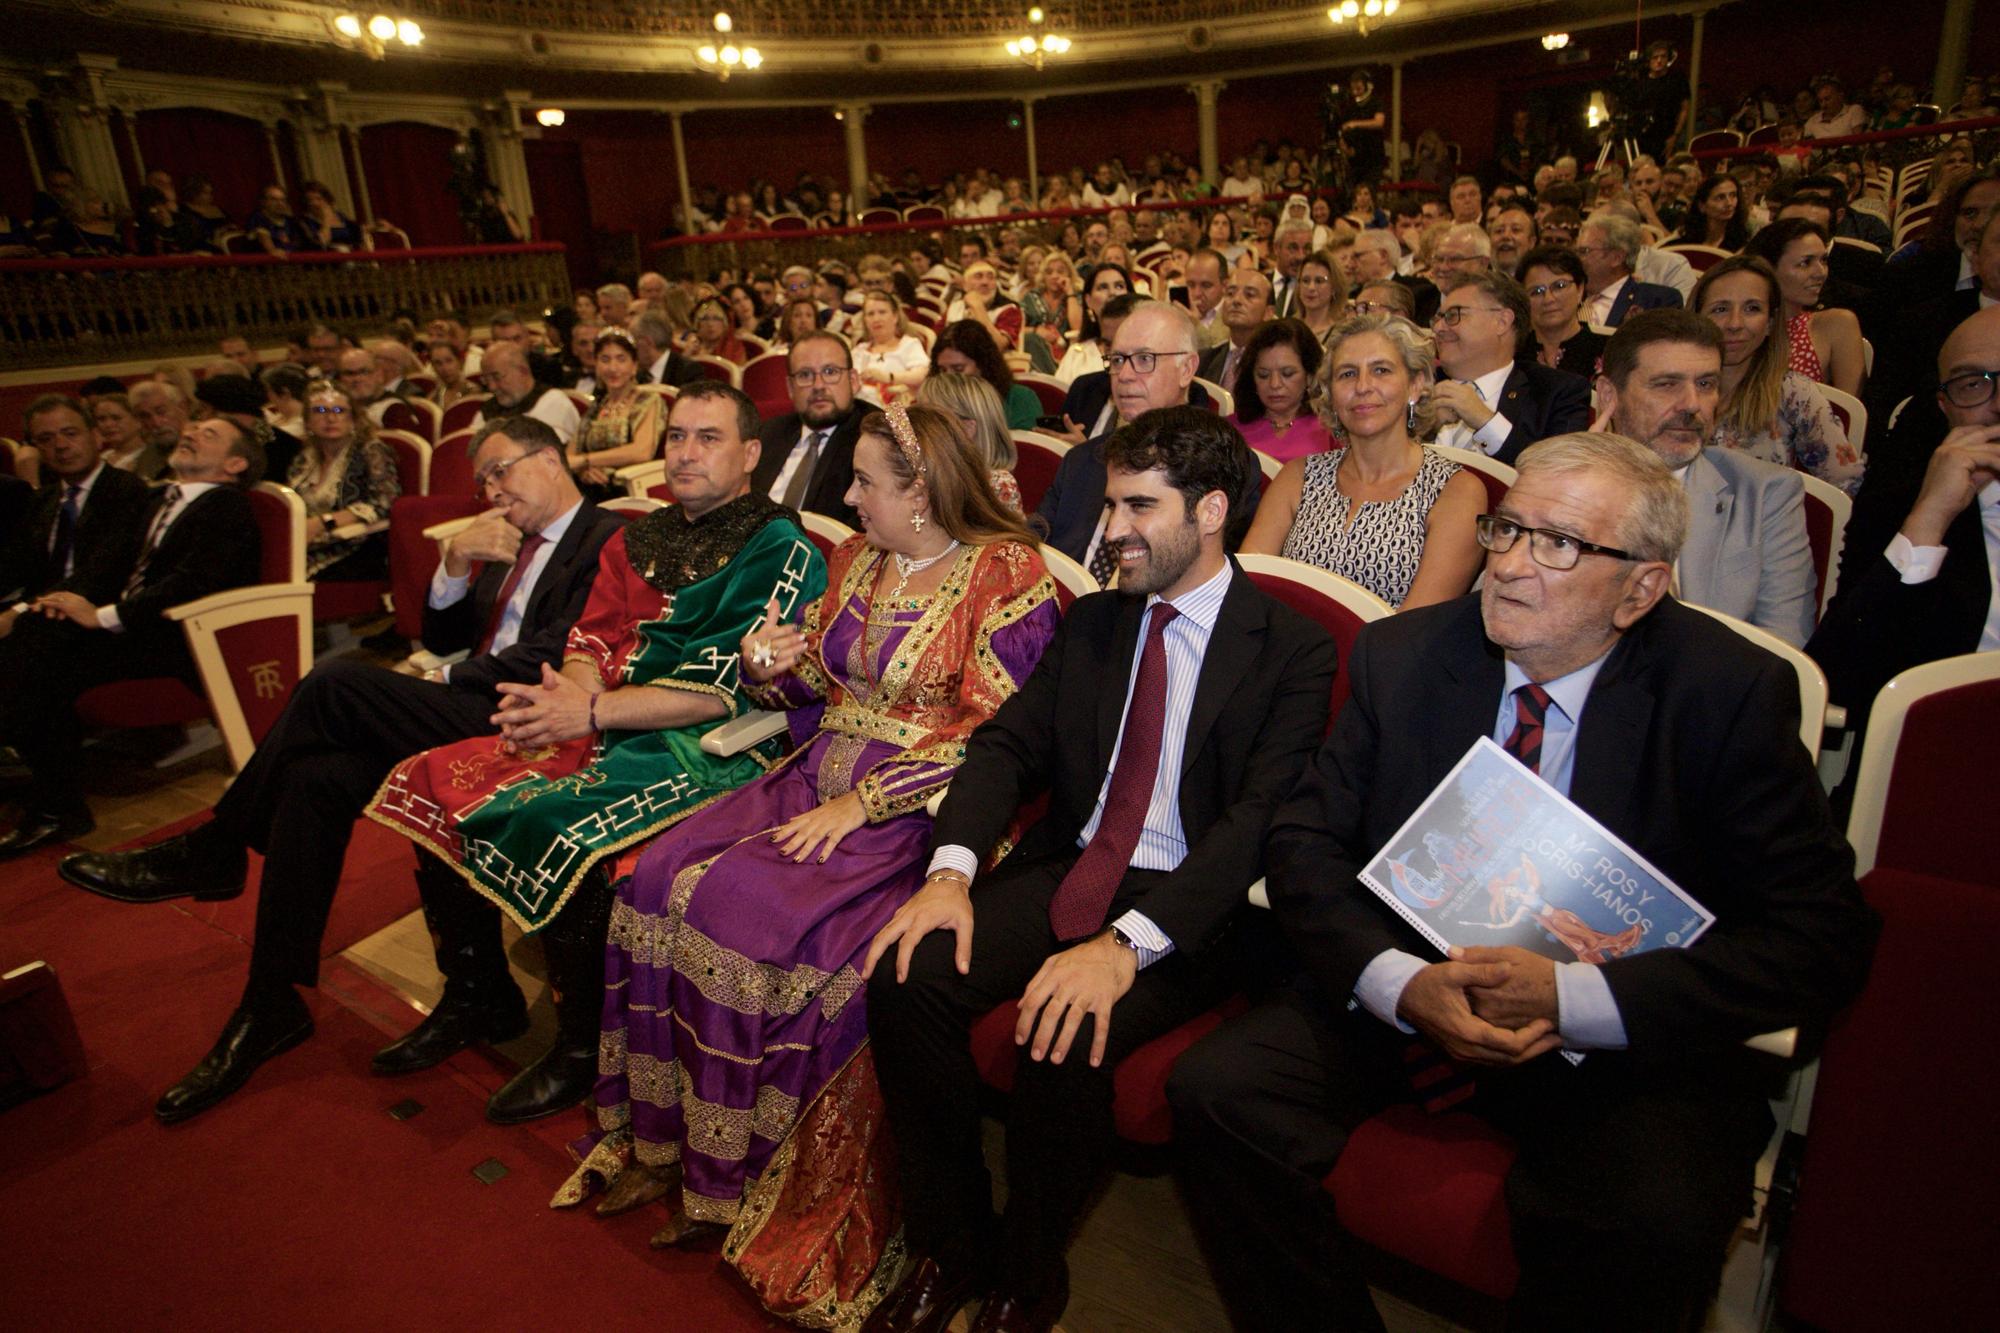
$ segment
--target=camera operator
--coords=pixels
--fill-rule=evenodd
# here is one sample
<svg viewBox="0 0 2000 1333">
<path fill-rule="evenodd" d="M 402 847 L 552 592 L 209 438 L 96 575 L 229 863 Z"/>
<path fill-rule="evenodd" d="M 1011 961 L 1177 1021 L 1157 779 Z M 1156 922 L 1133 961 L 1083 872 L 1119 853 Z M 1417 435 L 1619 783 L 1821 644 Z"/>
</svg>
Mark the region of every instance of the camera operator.
<svg viewBox="0 0 2000 1333">
<path fill-rule="evenodd" d="M 1669 145 L 1680 142 L 1690 114 L 1691 94 L 1686 76 L 1674 70 L 1678 53 L 1671 41 L 1657 40 L 1645 49 L 1645 77 L 1634 79 L 1623 87 L 1620 99 L 1627 123 L 1626 133 L 1637 142 L 1640 153 L 1665 162 Z"/>
</svg>

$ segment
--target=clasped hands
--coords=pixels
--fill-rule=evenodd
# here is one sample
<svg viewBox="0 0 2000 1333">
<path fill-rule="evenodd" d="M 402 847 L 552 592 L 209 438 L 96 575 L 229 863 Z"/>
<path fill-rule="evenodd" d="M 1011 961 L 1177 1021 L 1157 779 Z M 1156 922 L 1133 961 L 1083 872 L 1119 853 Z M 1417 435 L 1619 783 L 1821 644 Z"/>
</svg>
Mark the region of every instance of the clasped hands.
<svg viewBox="0 0 2000 1333">
<path fill-rule="evenodd" d="M 1495 415 L 1495 410 L 1484 402 L 1475 386 L 1464 381 L 1442 380 L 1431 387 L 1431 404 L 1441 422 L 1458 423 L 1475 432 L 1484 427 Z"/>
<path fill-rule="evenodd" d="M 83 627 L 93 629 L 99 628 L 98 608 L 86 599 L 72 592 L 57 591 L 45 594 L 28 605 L 27 610 L 53 620 L 69 620 Z M 0 630 L 0 638 L 12 629 L 14 613 L 8 612 L 4 621 L 5 628 Z"/>
<path fill-rule="evenodd" d="M 1517 946 L 1453 948 L 1447 961 L 1427 966 L 1410 978 L 1399 999 L 1396 1013 L 1455 1060 L 1473 1065 L 1502 1066 L 1523 1064 L 1561 1046 L 1554 962 Z"/>
<path fill-rule="evenodd" d="M 1094 1019 L 1089 1064 L 1095 1068 L 1103 1063 L 1114 1006 L 1132 986 L 1138 968 L 1135 954 L 1105 931 L 1047 957 L 1019 998 L 1015 1036 L 1016 1046 L 1028 1046 L 1031 1059 L 1061 1064 L 1068 1054 L 1086 1015 Z M 960 975 L 969 974 L 974 921 L 968 881 L 954 872 L 938 872 L 879 930 L 865 958 L 861 974 L 866 981 L 893 945 L 897 981 L 906 982 L 912 951 L 932 930 L 950 930 L 956 937 L 954 961 Z"/>
<path fill-rule="evenodd" d="M 503 751 L 510 754 L 588 736 L 595 730 L 590 713 L 597 693 L 544 662 L 539 683 L 502 682 L 496 687 L 501 696 L 498 711 L 488 719 L 500 729 Z"/>
</svg>

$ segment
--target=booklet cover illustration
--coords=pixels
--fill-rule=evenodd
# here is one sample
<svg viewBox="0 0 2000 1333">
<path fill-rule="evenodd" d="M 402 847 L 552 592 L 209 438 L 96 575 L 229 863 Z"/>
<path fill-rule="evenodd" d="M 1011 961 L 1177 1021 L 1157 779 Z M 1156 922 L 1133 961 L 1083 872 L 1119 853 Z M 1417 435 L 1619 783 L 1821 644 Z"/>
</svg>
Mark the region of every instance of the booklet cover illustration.
<svg viewBox="0 0 2000 1333">
<path fill-rule="evenodd" d="M 1598 963 L 1658 948 L 1687 946 L 1712 924 L 1714 916 L 1630 848 L 1493 742 L 1483 736 L 1361 872 L 1360 878 L 1437 948 L 1515 945 L 1556 961 Z"/>
</svg>

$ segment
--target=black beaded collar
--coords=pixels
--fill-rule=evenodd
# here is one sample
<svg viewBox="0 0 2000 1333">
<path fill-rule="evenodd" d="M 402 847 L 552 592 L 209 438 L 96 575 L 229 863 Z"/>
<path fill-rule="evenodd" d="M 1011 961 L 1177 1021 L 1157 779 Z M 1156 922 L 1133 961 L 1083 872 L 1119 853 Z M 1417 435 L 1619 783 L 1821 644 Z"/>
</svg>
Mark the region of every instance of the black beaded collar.
<svg viewBox="0 0 2000 1333">
<path fill-rule="evenodd" d="M 795 511 L 754 491 L 730 501 L 691 521 L 677 504 L 646 514 L 628 524 L 625 531 L 627 553 L 634 570 L 651 586 L 668 595 L 723 570 L 752 537 L 777 518 L 797 523 Z"/>
</svg>

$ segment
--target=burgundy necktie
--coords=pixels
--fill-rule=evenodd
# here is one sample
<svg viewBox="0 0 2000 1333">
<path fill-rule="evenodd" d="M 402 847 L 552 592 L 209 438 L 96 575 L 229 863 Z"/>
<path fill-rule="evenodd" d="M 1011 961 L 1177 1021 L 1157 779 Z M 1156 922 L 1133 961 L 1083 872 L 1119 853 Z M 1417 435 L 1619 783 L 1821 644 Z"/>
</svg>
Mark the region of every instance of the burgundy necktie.
<svg viewBox="0 0 2000 1333">
<path fill-rule="evenodd" d="M 531 564 L 535 555 L 545 543 L 543 536 L 535 535 L 524 538 L 514 561 L 494 603 L 475 655 L 482 656 L 493 650 L 493 644 L 507 606 L 513 597 L 524 574 Z"/>
<path fill-rule="evenodd" d="M 1071 942 L 1098 931 L 1138 845 L 1157 776 L 1165 715 L 1168 675 L 1163 631 L 1180 614 L 1168 602 L 1155 603 L 1101 818 L 1095 834 L 1059 886 L 1049 908 L 1051 926 L 1059 940 Z"/>
<path fill-rule="evenodd" d="M 1405 1050 L 1407 1079 L 1426 1111 L 1434 1115 L 1470 1099 L 1477 1089 L 1473 1069 L 1454 1060 L 1425 1041 L 1413 1041 Z M 1546 712 L 1552 698 L 1542 686 L 1531 682 L 1514 690 L 1515 725 L 1502 748 L 1537 775 L 1543 746 Z"/>
</svg>

